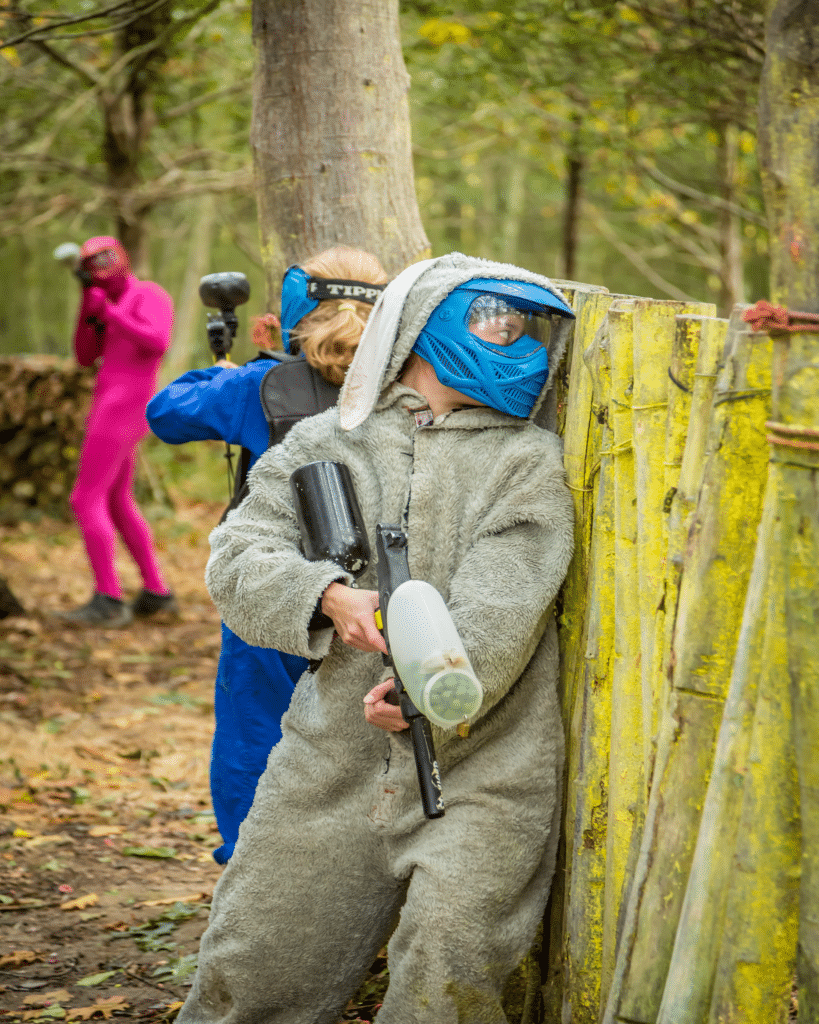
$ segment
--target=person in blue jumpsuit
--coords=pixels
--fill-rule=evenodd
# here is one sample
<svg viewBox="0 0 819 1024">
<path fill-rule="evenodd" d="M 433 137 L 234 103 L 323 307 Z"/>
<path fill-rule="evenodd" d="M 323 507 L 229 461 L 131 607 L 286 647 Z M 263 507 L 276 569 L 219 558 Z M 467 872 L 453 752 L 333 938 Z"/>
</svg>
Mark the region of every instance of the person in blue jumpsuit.
<svg viewBox="0 0 819 1024">
<path fill-rule="evenodd" d="M 233 852 L 240 826 L 252 803 L 258 779 L 265 768 L 270 751 L 281 737 L 280 719 L 288 707 L 295 684 L 308 665 L 303 657 L 246 644 L 222 622 L 222 640 L 215 687 L 215 725 L 210 768 L 211 796 L 222 843 L 212 854 L 217 863 L 226 864 Z M 371 308 L 388 278 L 378 260 L 371 254 L 339 245 L 286 272 L 282 292 L 281 330 L 284 352 L 303 355 L 330 385 L 339 388 L 353 356 Z M 265 374 L 277 363 L 269 317 L 260 317 L 254 331 L 254 341 L 262 350 L 259 357 L 238 368 L 225 360 L 209 368 L 188 371 L 157 393 L 145 411 L 152 432 L 168 444 L 204 440 L 222 440 L 249 450 L 249 469 L 269 446 L 270 430 L 260 399 L 260 385 Z"/>
</svg>

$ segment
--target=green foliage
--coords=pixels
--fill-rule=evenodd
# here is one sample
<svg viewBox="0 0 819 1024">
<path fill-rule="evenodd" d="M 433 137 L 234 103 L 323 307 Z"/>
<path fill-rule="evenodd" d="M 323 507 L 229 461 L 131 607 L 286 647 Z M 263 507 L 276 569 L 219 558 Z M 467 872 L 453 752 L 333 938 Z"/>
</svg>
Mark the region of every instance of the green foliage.
<svg viewBox="0 0 819 1024">
<path fill-rule="evenodd" d="M 152 973 L 152 977 L 160 978 L 173 985 L 184 984 L 190 985 L 198 964 L 198 954 L 194 953 L 172 958 L 165 963 L 158 966 Z"/>
<path fill-rule="evenodd" d="M 453 249 L 523 263 L 558 278 L 567 276 L 571 174 L 579 175 L 581 204 L 573 215 L 579 232 L 573 277 L 629 294 L 714 299 L 727 285 L 726 232 L 735 232 L 750 299 L 767 291 L 767 233 L 756 161 L 756 99 L 763 52 L 764 0 L 517 0 L 401 0 L 403 47 L 409 71 L 417 193 L 425 226 L 436 254 Z M 195 263 L 196 227 L 203 215 L 203 195 L 216 195 L 215 220 L 204 244 L 210 255 L 208 270 L 240 270 L 251 279 L 250 314 L 264 309 L 248 142 L 252 81 L 251 0 L 177 0 L 151 14 L 147 0 L 133 0 L 144 19 L 117 32 L 117 17 L 90 17 L 100 0 L 28 0 L 24 16 L 19 7 L 0 10 L 0 34 L 8 40 L 34 30 L 41 32 L 0 50 L 0 269 L 9 285 L 0 312 L 0 352 L 45 351 L 68 355 L 77 303 L 77 286 L 50 257 L 57 243 L 114 231 L 116 216 L 148 217 L 150 246 L 145 273 L 169 290 L 182 317 L 199 316 L 200 346 L 185 364 L 206 364 L 204 311 L 185 305 L 187 267 Z M 145 117 L 135 178 L 125 189 L 112 185 L 106 109 L 127 93 Z M 121 48 L 143 46 L 136 29 L 162 43 L 117 68 Z M 247 315 L 242 320 L 234 356 L 240 363 L 251 356 Z"/>
<path fill-rule="evenodd" d="M 581 167 L 584 200 L 577 277 L 632 294 L 710 297 L 721 286 L 724 202 L 744 212 L 740 230 L 750 281 L 764 281 L 767 242 L 755 152 L 756 95 L 762 55 L 763 0 L 693 0 L 683 8 L 672 0 L 642 3 L 529 0 L 511 6 L 482 0 L 437 3 L 403 1 L 405 54 L 411 75 L 418 192 L 434 252 L 458 246 L 490 257 L 516 255 L 519 261 L 563 277 L 564 210 L 570 161 Z M 726 152 L 736 161 L 730 172 L 731 196 L 726 195 Z"/>
<path fill-rule="evenodd" d="M 190 502 L 228 503 L 230 491 L 228 484 L 226 449 L 224 443 L 216 441 L 192 442 L 180 445 L 167 445 L 151 433 L 141 444 L 137 495 L 143 508 L 146 504 L 157 515 L 168 514 L 177 497 Z M 234 470 L 238 463 L 239 449 L 234 445 L 231 450 Z M 188 526 L 182 526 L 183 531 L 188 533 Z"/>
<path fill-rule="evenodd" d="M 76 282 L 50 256 L 56 245 L 67 240 L 79 242 L 94 234 L 117 234 L 117 222 L 147 218 L 151 244 L 140 275 L 159 281 L 179 304 L 200 197 L 214 192 L 218 197 L 210 245 L 215 269 L 238 269 L 250 277 L 254 295 L 263 295 L 248 151 L 252 65 L 249 0 L 176 0 L 118 31 L 123 13 L 58 26 L 99 6 L 77 0 L 62 2 L 57 15 L 48 0 L 30 0 L 25 17 L 20 11 L 0 10 L 0 34 L 8 41 L 37 29 L 41 32 L 0 50 L 0 103 L 0 270 L 10 284 L 0 311 L 0 352 L 43 351 L 68 355 L 78 300 Z M 145 0 L 134 0 L 129 10 L 150 9 Z M 240 342 L 249 349 L 246 329 Z"/>
</svg>

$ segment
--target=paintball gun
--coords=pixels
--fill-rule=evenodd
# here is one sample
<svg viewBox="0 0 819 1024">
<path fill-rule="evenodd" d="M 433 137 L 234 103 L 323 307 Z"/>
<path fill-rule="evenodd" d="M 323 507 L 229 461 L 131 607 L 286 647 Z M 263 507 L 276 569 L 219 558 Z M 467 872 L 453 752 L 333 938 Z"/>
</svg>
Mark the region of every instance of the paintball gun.
<svg viewBox="0 0 819 1024">
<path fill-rule="evenodd" d="M 406 532 L 399 526 L 379 523 L 376 527 L 377 566 L 379 606 L 375 619 L 389 649 L 384 663 L 393 666 L 398 702 L 405 720 L 409 723 L 424 811 L 428 818 L 441 817 L 445 812 L 440 773 L 435 756 L 430 721 L 446 729 L 457 725 L 460 736 L 468 735 L 469 721 L 479 710 L 483 700 L 483 689 L 473 670 L 443 598 L 430 583 L 410 578 Z"/>
<path fill-rule="evenodd" d="M 203 276 L 200 281 L 199 292 L 201 300 L 206 307 L 218 310 L 218 313 L 208 313 L 208 321 L 207 328 L 209 345 L 216 361 L 226 358 L 227 354 L 231 350 L 238 326 L 238 320 L 235 314 L 235 307 L 248 301 L 250 294 L 250 285 L 245 275 L 238 272 L 221 272 Z"/>
<path fill-rule="evenodd" d="M 461 731 L 480 709 L 484 692 L 474 673 L 442 597 L 430 584 L 410 578 L 407 556 L 407 538 L 402 528 L 378 523 L 376 529 L 379 606 L 375 620 L 384 637 L 389 654 L 383 656 L 385 664 L 393 667 L 398 706 L 409 725 L 424 812 L 429 819 L 443 816 L 445 810 L 439 769 L 435 756 L 430 721 L 449 728 L 456 724 Z M 292 474 L 290 482 L 305 556 L 309 560 L 330 559 L 357 577 L 368 567 L 370 553 L 349 469 L 342 463 L 319 462 L 301 467 Z"/>
<path fill-rule="evenodd" d="M 79 279 L 84 287 L 89 287 L 92 282 L 88 272 L 84 269 L 82 260 L 80 255 L 81 249 L 76 243 L 70 242 L 60 244 L 56 247 L 53 253 L 54 258 L 68 267 Z"/>
</svg>

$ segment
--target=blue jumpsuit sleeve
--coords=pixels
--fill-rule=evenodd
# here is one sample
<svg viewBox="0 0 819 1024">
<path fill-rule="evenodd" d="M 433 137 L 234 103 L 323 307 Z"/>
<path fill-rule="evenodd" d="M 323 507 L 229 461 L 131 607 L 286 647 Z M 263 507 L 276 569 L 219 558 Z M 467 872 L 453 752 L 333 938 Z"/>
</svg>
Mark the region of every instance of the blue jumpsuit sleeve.
<svg viewBox="0 0 819 1024">
<path fill-rule="evenodd" d="M 258 392 L 260 379 L 259 368 L 250 364 L 235 370 L 216 367 L 188 371 L 155 395 L 146 409 L 146 417 L 153 433 L 166 443 L 178 444 L 199 440 L 222 440 L 230 444 L 247 444 L 245 420 L 248 410 L 261 413 Z"/>
<path fill-rule="evenodd" d="M 163 441 L 170 444 L 179 444 L 196 440 L 219 440 L 222 436 L 218 428 L 220 424 L 214 421 L 225 419 L 224 411 L 218 418 L 209 406 L 208 397 L 213 379 L 223 372 L 221 366 L 187 372 L 158 392 L 150 401 L 146 410 L 146 417 L 153 433 Z"/>
</svg>

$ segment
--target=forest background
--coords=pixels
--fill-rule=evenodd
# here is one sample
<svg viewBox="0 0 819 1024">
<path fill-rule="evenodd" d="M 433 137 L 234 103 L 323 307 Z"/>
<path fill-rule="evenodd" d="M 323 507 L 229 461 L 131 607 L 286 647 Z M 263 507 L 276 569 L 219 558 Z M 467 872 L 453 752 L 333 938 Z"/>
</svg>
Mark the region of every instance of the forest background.
<svg viewBox="0 0 819 1024">
<path fill-rule="evenodd" d="M 764 0 L 708 0 L 631 2 L 468 0 L 445 3 L 401 0 L 402 42 L 408 71 L 416 192 L 433 256 L 453 249 L 516 262 L 555 277 L 605 285 L 612 292 L 717 302 L 722 316 L 736 303 L 768 294 L 767 232 L 756 155 L 756 107 L 764 44 Z M 68 355 L 77 301 L 77 283 L 52 260 L 55 245 L 122 229 L 138 256 L 137 272 L 158 281 L 172 294 L 178 313 L 168 369 L 179 371 L 204 360 L 204 314 L 196 293 L 201 274 L 228 269 L 246 272 L 253 290 L 247 313 L 265 311 L 249 136 L 253 54 L 249 0 L 182 0 L 170 6 L 144 0 L 104 4 L 81 0 L 5 0 L 0 13 L 4 49 L 0 50 L 0 269 L 7 284 L 0 315 L 0 353 L 41 352 Z M 115 28 L 138 9 L 141 16 L 124 56 L 115 47 Z M 250 355 L 248 324 L 244 322 L 235 353 L 240 360 Z M 362 6 L 348 0 L 330 5 L 335 17 Z"/>
<path fill-rule="evenodd" d="M 603 285 L 615 293 L 716 302 L 720 313 L 768 294 L 768 238 L 756 151 L 757 97 L 764 50 L 765 0 L 562 0 L 400 0 L 402 49 L 408 72 L 415 185 L 420 211 L 433 256 L 452 250 L 519 263 L 549 276 Z M 112 0 L 2 0 L 0 24 L 0 270 L 7 289 L 0 310 L 0 355 L 37 352 L 68 356 L 78 301 L 77 281 L 51 256 L 58 243 L 117 233 L 135 256 L 136 273 L 161 283 L 174 298 L 176 317 L 172 346 L 163 368 L 163 381 L 210 360 L 198 287 L 201 275 L 224 270 L 244 271 L 251 284 L 251 300 L 242 310 L 233 357 L 239 363 L 252 356 L 251 316 L 277 307 L 278 295 L 265 295 L 250 144 L 253 65 L 250 0 Z M 328 17 L 362 10 L 359 0 L 333 0 Z M 165 461 L 156 444 L 147 442 L 146 455 Z M 215 499 L 220 483 L 199 481 Z"/>
</svg>

